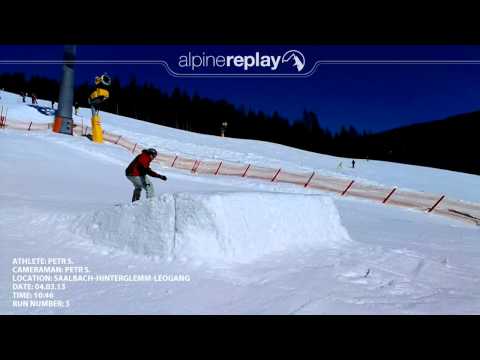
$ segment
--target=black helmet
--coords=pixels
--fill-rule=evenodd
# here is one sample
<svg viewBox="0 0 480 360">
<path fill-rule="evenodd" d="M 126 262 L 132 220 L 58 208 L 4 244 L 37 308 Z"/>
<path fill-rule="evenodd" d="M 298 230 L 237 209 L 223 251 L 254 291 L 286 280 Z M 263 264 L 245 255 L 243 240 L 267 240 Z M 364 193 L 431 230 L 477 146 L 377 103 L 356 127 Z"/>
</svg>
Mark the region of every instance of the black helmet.
<svg viewBox="0 0 480 360">
<path fill-rule="evenodd" d="M 150 148 L 146 150 L 147 153 L 155 157 L 157 156 L 157 152 L 156 149 L 152 148 Z"/>
</svg>

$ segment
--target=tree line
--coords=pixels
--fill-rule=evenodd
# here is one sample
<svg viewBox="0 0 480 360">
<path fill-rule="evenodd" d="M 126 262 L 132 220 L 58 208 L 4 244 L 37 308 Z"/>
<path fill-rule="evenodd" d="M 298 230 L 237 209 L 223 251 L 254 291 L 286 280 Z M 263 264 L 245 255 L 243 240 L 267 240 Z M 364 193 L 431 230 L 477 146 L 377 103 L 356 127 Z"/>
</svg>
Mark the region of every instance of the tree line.
<svg viewBox="0 0 480 360">
<path fill-rule="evenodd" d="M 110 99 L 101 107 L 104 111 L 178 129 L 219 136 L 222 123 L 227 122 L 226 137 L 260 140 L 277 143 L 309 151 L 343 157 L 374 159 L 406 163 L 480 174 L 480 164 L 468 149 L 468 143 L 464 139 L 479 133 L 480 113 L 461 115 L 461 122 L 450 119 L 410 126 L 379 133 L 359 132 L 352 126 L 343 126 L 335 134 L 323 126 L 314 112 L 305 110 L 298 119 L 288 119 L 277 112 L 270 114 L 234 105 L 225 100 L 214 100 L 202 97 L 198 94 L 190 94 L 177 88 L 170 93 L 163 91 L 150 83 L 138 84 L 134 77 L 126 85 L 122 85 L 118 78 L 113 78 L 110 90 Z M 58 81 L 34 75 L 28 79 L 21 73 L 0 75 L 0 87 L 15 93 L 27 92 L 36 94 L 37 98 L 58 101 L 59 87 Z M 84 83 L 75 88 L 75 99 L 81 107 L 89 107 L 87 99 L 93 88 L 92 84 Z M 439 146 L 448 142 L 449 147 Z"/>
</svg>

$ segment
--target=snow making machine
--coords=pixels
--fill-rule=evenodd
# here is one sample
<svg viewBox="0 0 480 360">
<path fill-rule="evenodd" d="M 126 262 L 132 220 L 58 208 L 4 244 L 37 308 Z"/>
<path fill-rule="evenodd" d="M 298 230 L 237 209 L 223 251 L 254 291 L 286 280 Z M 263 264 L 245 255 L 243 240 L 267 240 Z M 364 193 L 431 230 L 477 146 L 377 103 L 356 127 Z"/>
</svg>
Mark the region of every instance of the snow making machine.
<svg viewBox="0 0 480 360">
<path fill-rule="evenodd" d="M 99 117 L 100 105 L 103 103 L 109 98 L 109 88 L 111 84 L 111 78 L 106 73 L 100 76 L 96 76 L 95 81 L 95 90 L 89 95 L 88 102 L 91 107 L 92 111 L 92 140 L 97 143 L 103 143 L 103 131 L 101 127 L 100 116 Z"/>
</svg>

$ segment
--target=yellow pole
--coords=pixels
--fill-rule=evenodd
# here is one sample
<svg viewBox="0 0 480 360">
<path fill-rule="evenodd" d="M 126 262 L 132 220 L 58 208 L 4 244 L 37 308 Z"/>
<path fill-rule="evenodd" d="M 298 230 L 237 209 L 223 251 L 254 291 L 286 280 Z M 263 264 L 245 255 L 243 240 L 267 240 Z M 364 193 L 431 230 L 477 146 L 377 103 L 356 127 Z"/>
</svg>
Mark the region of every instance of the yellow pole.
<svg viewBox="0 0 480 360">
<path fill-rule="evenodd" d="M 97 113 L 96 115 L 92 116 L 91 120 L 92 126 L 92 138 L 93 142 L 98 143 L 103 143 L 103 131 L 101 126 L 100 117 Z"/>
</svg>

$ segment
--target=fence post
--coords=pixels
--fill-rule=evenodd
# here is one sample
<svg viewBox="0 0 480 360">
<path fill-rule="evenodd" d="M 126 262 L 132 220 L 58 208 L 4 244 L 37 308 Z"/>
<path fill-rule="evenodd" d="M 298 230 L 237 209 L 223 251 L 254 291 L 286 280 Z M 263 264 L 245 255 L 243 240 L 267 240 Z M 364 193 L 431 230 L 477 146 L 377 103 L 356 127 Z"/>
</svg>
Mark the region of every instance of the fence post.
<svg viewBox="0 0 480 360">
<path fill-rule="evenodd" d="M 277 177 L 281 170 L 281 167 L 276 173 L 274 177 L 272 178 L 271 182 L 275 182 L 274 181 Z"/>
<path fill-rule="evenodd" d="M 171 167 L 174 167 L 174 165 L 178 157 L 178 155 L 176 155 L 174 160 L 173 161 L 171 165 Z"/>
<path fill-rule="evenodd" d="M 171 165 L 171 167 L 174 167 L 174 165 L 178 157 L 178 155 L 176 155 Z"/>
<path fill-rule="evenodd" d="M 195 162 L 192 168 L 191 172 L 194 173 L 196 172 L 199 167 L 199 166 L 201 162 L 200 160 L 195 160 Z"/>
<path fill-rule="evenodd" d="M 251 165 L 252 164 L 248 164 L 248 165 L 245 171 L 242 176 L 243 177 L 245 177 L 247 173 L 247 172 L 249 169 Z"/>
<path fill-rule="evenodd" d="M 28 132 L 29 130 L 30 132 L 31 126 L 33 122 L 31 120 L 31 122 L 28 128 Z"/>
<path fill-rule="evenodd" d="M 118 143 L 122 136 L 120 135 L 116 141 L 115 144 L 119 144 Z"/>
<path fill-rule="evenodd" d="M 315 174 L 315 172 L 313 172 L 308 181 L 307 180 L 307 184 L 306 182 L 304 186 L 306 188 L 314 176 Z"/>
<path fill-rule="evenodd" d="M 445 195 L 442 195 L 440 199 L 434 204 L 432 208 L 428 209 L 427 212 L 429 213 L 435 209 L 438 205 L 445 197 Z"/>
<path fill-rule="evenodd" d="M 214 175 L 218 175 L 220 169 L 222 165 L 223 161 L 221 161 Z"/>
<path fill-rule="evenodd" d="M 345 190 L 342 192 L 341 196 L 344 196 L 353 184 L 354 182 L 354 180 L 352 180 Z"/>
<path fill-rule="evenodd" d="M 393 189 L 388 195 L 382 202 L 384 205 L 388 200 L 393 194 L 397 189 L 398 188 L 393 188 Z"/>
<path fill-rule="evenodd" d="M 133 154 L 136 148 L 137 144 L 138 143 L 136 143 L 133 148 L 132 153 Z"/>
</svg>

